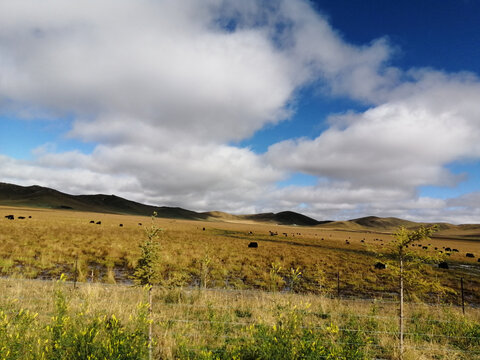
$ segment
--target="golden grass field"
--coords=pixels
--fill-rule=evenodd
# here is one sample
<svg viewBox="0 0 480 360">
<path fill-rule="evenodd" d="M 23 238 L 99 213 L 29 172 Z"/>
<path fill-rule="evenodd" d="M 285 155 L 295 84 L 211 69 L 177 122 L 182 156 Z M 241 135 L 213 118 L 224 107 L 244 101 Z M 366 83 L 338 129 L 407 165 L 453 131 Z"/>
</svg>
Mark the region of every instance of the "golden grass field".
<svg viewBox="0 0 480 360">
<path fill-rule="evenodd" d="M 279 290 L 337 295 L 337 273 L 340 277 L 340 292 L 341 296 L 380 297 L 395 296 L 397 281 L 391 269 L 376 270 L 373 265 L 378 261 L 385 261 L 383 254 L 392 238 L 391 231 L 370 231 L 356 227 L 349 228 L 335 223 L 312 227 L 289 226 L 250 222 L 206 221 L 189 221 L 157 218 L 154 223 L 163 230 L 159 238 L 161 249 L 160 271 L 163 275 L 162 286 L 193 286 L 198 285 L 217 288 Z M 129 282 L 140 253 L 139 246 L 145 239 L 145 228 L 152 224 L 148 217 L 0 206 L 0 273 L 5 276 L 27 278 L 57 278 L 63 272 L 73 279 L 76 265 L 78 281 L 116 283 Z M 435 255 L 446 246 L 459 250 L 448 256 L 443 254 L 451 269 L 439 269 L 434 263 L 423 271 L 424 280 L 438 280 L 447 290 L 437 294 L 434 289 L 419 293 L 413 283 L 408 292 L 411 299 L 419 298 L 431 302 L 459 302 L 460 277 L 464 278 L 467 304 L 480 304 L 480 262 L 476 261 L 480 253 L 480 241 L 470 240 L 478 229 L 472 226 L 461 233 L 448 228 L 439 232 L 424 245 L 429 248 L 413 247 L 414 251 L 424 255 Z M 290 282 L 292 271 L 302 272 L 296 284 Z M 6 220 L 4 215 L 26 216 L 24 220 Z M 258 242 L 258 248 L 247 248 L 251 241 Z M 466 258 L 465 252 L 475 253 L 475 258 Z M 101 221 L 101 225 L 91 224 L 90 220 Z M 278 232 L 277 236 L 271 236 L 269 231 Z"/>
<path fill-rule="evenodd" d="M 139 246 L 146 238 L 145 229 L 153 224 L 163 229 L 158 239 L 161 250 L 159 268 L 162 277 L 159 286 L 154 287 L 153 320 L 156 359 L 215 359 L 214 351 L 233 351 L 254 346 L 259 335 L 267 345 L 280 334 L 292 336 L 291 342 L 310 346 L 303 329 L 310 329 L 332 346 L 344 350 L 360 342 L 366 358 L 394 359 L 398 357 L 397 276 L 393 269 L 375 270 L 376 261 L 389 262 L 386 251 L 392 238 L 392 229 L 370 230 L 344 223 L 335 223 L 313 227 L 287 226 L 264 223 L 214 220 L 210 221 L 190 221 L 122 215 L 0 206 L 0 310 L 15 313 L 22 309 L 39 314 L 29 336 L 42 338 L 40 329 L 55 318 L 53 295 L 60 287 L 67 297 L 70 323 L 86 321 L 85 316 L 98 316 L 106 323 L 113 314 L 128 328 L 139 303 L 146 302 L 146 294 L 141 288 L 132 286 L 132 275 L 140 254 Z M 476 226 L 459 228 L 445 227 L 424 245 L 427 250 L 417 246 L 410 249 L 421 255 L 437 255 L 445 247 L 459 249 L 448 256 L 443 254 L 451 269 L 440 269 L 433 263 L 424 267 L 420 276 L 407 282 L 406 329 L 404 359 L 480 359 L 480 310 L 480 264 L 477 260 L 480 250 Z M 460 278 L 464 278 L 466 307 L 465 317 L 460 307 Z M 70 281 L 77 277 L 78 284 L 55 282 L 63 272 Z M 10 214 L 26 217 L 11 221 L 3 217 Z M 251 241 L 258 242 L 258 248 L 247 248 Z M 476 258 L 466 258 L 465 252 L 475 253 Z M 33 279 L 50 279 L 54 281 L 37 281 Z"/>
</svg>

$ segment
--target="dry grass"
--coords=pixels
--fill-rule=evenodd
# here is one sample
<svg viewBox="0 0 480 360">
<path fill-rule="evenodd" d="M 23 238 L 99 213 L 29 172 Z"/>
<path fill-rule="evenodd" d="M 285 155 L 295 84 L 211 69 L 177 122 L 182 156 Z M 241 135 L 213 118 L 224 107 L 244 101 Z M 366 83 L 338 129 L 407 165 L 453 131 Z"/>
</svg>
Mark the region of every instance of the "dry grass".
<svg viewBox="0 0 480 360">
<path fill-rule="evenodd" d="M 160 239 L 162 247 L 160 269 L 163 275 L 162 285 L 169 287 L 205 284 L 209 287 L 236 289 L 272 289 L 289 290 L 291 269 L 298 268 L 302 275 L 294 291 L 337 295 L 337 274 L 340 273 L 340 290 L 342 296 L 383 297 L 395 296 L 396 280 L 389 268 L 383 271 L 375 270 L 373 265 L 392 239 L 390 234 L 383 232 L 368 232 L 355 229 L 331 228 L 327 226 L 301 227 L 266 224 L 211 221 L 207 222 L 157 219 L 155 224 L 164 229 Z M 146 217 L 41 209 L 0 207 L 0 271 L 4 276 L 28 278 L 53 278 L 65 273 L 73 280 L 76 261 L 78 281 L 117 283 L 128 282 L 140 253 L 138 246 L 145 238 L 144 227 L 150 225 L 150 218 Z M 467 303 L 480 304 L 480 263 L 476 262 L 477 258 L 466 258 L 465 253 L 470 251 L 480 256 L 480 242 L 435 238 L 428 242 L 428 251 L 419 247 L 414 250 L 422 254 L 435 254 L 434 246 L 440 249 L 444 247 L 458 248 L 446 259 L 453 265 L 450 270 L 439 269 L 433 265 L 425 270 L 425 281 L 439 279 L 449 291 L 441 294 L 433 292 L 418 294 L 416 289 L 410 289 L 411 300 L 416 297 L 430 302 L 434 301 L 459 303 L 459 277 L 465 278 Z M 8 220 L 3 217 L 9 214 L 28 217 L 23 220 Z M 250 241 L 256 241 L 260 246 L 256 249 L 247 248 Z M 281 268 L 272 278 L 272 264 Z M 90 224 L 90 220 L 101 221 L 102 225 Z M 278 236 L 270 236 L 270 231 L 277 232 Z M 467 235 L 472 235 L 474 230 L 469 228 Z M 454 238 L 450 229 L 447 235 Z"/>
<path fill-rule="evenodd" d="M 393 360 L 397 355 L 397 305 L 393 303 L 335 299 L 312 295 L 257 291 L 181 289 L 168 289 L 156 287 L 154 291 L 154 323 L 155 352 L 158 358 L 170 359 L 177 358 L 186 351 L 197 354 L 206 349 L 212 350 L 230 346 L 240 339 L 251 340 L 259 326 L 264 326 L 271 331 L 294 318 L 297 325 L 307 329 L 321 329 L 339 347 L 353 341 L 362 341 L 362 347 L 369 358 L 376 357 Z M 114 314 L 122 324 L 128 324 L 138 305 L 146 300 L 146 294 L 141 288 L 122 285 L 91 284 L 83 283 L 74 288 L 72 283 L 61 284 L 51 281 L 0 279 L 0 306 L 3 310 L 26 309 L 39 314 L 39 322 L 48 323 L 54 312 L 53 292 L 60 289 L 68 298 L 68 309 L 71 314 Z M 480 357 L 480 344 L 476 334 L 480 331 L 480 310 L 468 307 L 465 317 L 461 314 L 461 308 L 448 306 L 431 306 L 409 303 L 406 308 L 406 359 L 476 359 Z M 469 329 L 477 329 L 473 334 Z"/>
</svg>

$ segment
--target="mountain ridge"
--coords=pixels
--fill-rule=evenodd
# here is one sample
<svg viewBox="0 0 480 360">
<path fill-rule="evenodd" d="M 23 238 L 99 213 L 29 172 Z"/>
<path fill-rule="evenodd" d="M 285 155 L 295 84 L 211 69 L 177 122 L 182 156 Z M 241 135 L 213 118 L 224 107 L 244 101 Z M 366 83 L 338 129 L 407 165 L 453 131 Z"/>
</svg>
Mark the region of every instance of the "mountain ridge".
<svg viewBox="0 0 480 360">
<path fill-rule="evenodd" d="M 267 222 L 288 225 L 312 226 L 323 223 L 307 216 L 290 211 L 276 213 L 245 215 L 234 215 L 219 211 L 197 212 L 177 207 L 147 205 L 119 197 L 115 195 L 98 194 L 90 195 L 70 195 L 50 188 L 37 185 L 23 186 L 0 182 L 0 205 L 32 207 L 109 213 L 117 214 L 149 216 L 155 211 L 159 217 L 192 220 L 207 220 L 211 219 L 237 221 L 243 221 L 247 220 Z"/>
<path fill-rule="evenodd" d="M 157 213 L 158 217 L 175 219 L 213 221 L 259 222 L 283 225 L 314 226 L 325 226 L 348 230 L 391 230 L 403 226 L 411 229 L 427 223 L 414 222 L 393 217 L 384 217 L 370 216 L 342 221 L 324 220 L 320 221 L 299 213 L 288 211 L 253 214 L 237 215 L 219 211 L 197 212 L 177 207 L 157 206 L 143 204 L 114 195 L 97 194 L 91 195 L 70 195 L 50 188 L 37 185 L 23 186 L 0 182 L 0 205 L 58 209 L 129 215 L 151 216 L 153 212 Z M 443 223 L 438 225 L 440 230 L 446 230 L 460 226 L 466 228 L 477 225 L 455 225 Z"/>
</svg>

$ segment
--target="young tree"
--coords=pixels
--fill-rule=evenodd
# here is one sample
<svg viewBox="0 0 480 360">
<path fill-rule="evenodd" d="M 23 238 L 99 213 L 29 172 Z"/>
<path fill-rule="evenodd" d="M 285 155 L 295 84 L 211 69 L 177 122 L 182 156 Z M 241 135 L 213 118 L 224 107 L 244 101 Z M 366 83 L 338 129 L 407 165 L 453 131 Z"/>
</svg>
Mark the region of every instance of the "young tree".
<svg viewBox="0 0 480 360">
<path fill-rule="evenodd" d="M 145 229 L 146 239 L 140 246 L 141 254 L 134 272 L 134 279 L 137 284 L 147 287 L 148 291 L 148 302 L 149 306 L 148 310 L 149 316 L 149 330 L 148 337 L 149 359 L 151 360 L 153 356 L 152 351 L 152 290 L 153 285 L 158 283 L 160 279 L 160 274 L 158 270 L 158 265 L 160 257 L 159 254 L 159 244 L 157 240 L 159 235 L 159 233 L 163 230 L 155 225 L 156 212 L 154 212 L 152 216 L 151 226 Z"/>
<path fill-rule="evenodd" d="M 391 247 L 391 254 L 398 263 L 399 289 L 399 307 L 400 305 L 399 314 L 399 343 L 400 359 L 403 359 L 404 346 L 403 342 L 404 328 L 404 293 L 405 267 L 406 261 L 414 260 L 419 258 L 419 256 L 413 252 L 407 251 L 408 246 L 416 242 L 429 239 L 429 237 L 437 230 L 436 226 L 428 227 L 422 226 L 416 230 L 408 230 L 404 227 L 400 227 L 398 231 L 394 235 L 394 240 Z M 418 272 L 409 272 L 407 275 L 409 280 L 417 276 Z"/>
</svg>

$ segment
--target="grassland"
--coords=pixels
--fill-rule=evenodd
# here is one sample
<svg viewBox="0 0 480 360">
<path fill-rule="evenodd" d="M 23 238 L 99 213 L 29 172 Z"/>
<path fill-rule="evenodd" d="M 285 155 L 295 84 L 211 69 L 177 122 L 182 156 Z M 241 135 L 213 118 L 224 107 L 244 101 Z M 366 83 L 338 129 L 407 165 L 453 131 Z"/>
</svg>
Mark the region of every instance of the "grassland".
<svg viewBox="0 0 480 360">
<path fill-rule="evenodd" d="M 386 261 L 385 250 L 392 238 L 390 231 L 367 231 L 355 227 L 351 229 L 336 223 L 312 227 L 287 226 L 252 222 L 198 221 L 163 219 L 158 218 L 155 224 L 163 229 L 159 240 L 161 244 L 161 260 L 158 266 L 162 276 L 162 286 L 201 286 L 211 288 L 274 290 L 330 295 L 336 295 L 362 297 L 390 297 L 396 294 L 397 281 L 393 269 L 376 270 L 373 265 L 378 261 Z M 71 279 L 76 275 L 79 282 L 129 283 L 139 255 L 139 245 L 145 238 L 145 227 L 150 225 L 150 218 L 146 217 L 41 209 L 0 207 L 0 273 L 5 276 L 21 278 L 57 278 L 63 272 Z M 437 255 L 445 247 L 455 248 L 459 251 L 441 255 L 450 263 L 450 269 L 439 269 L 435 262 L 423 267 L 421 280 L 427 283 L 440 282 L 442 291 L 436 286 L 421 292 L 412 285 L 408 292 L 409 300 L 459 304 L 460 277 L 464 278 L 466 302 L 470 304 L 480 304 L 480 264 L 477 259 L 464 257 L 466 252 L 480 255 L 480 241 L 466 240 L 448 230 L 423 245 L 429 248 L 416 247 L 412 250 L 422 255 Z M 22 220 L 8 220 L 3 217 L 9 214 L 27 217 Z M 248 244 L 253 241 L 259 244 L 258 248 L 248 248 Z M 279 233 L 271 237 L 270 232 Z M 337 275 L 341 279 L 339 288 Z M 90 223 L 101 221 L 99 225 Z"/>
<path fill-rule="evenodd" d="M 158 269 L 162 275 L 161 283 L 154 288 L 154 332 L 156 357 L 168 359 L 337 358 L 352 359 L 397 358 L 398 323 L 396 310 L 397 278 L 394 269 L 376 270 L 373 265 L 378 261 L 388 262 L 387 249 L 392 239 L 389 220 L 377 229 L 350 222 L 339 222 L 310 227 L 288 226 L 217 217 L 208 222 L 156 218 L 155 224 L 163 229 L 159 238 L 161 253 Z M 0 316 L 0 354 L 2 358 L 14 359 L 39 358 L 73 358 L 68 349 L 86 349 L 100 358 L 110 351 L 120 353 L 120 358 L 144 358 L 146 319 L 141 304 L 145 302 L 145 294 L 140 288 L 131 286 L 131 277 L 140 254 L 139 245 L 145 238 L 145 227 L 151 226 L 149 217 L 0 206 Z M 405 359 L 480 359 L 480 265 L 475 258 L 465 258 L 465 252 L 480 254 L 480 242 L 476 240 L 478 226 L 453 227 L 444 225 L 435 238 L 411 250 L 427 258 L 446 247 L 459 249 L 444 256 L 450 265 L 450 269 L 440 269 L 434 261 L 421 265 L 422 272 L 407 284 L 407 326 Z M 460 309 L 460 278 L 464 279 L 467 309 L 465 317 Z M 39 279 L 58 279 L 63 272 L 69 280 L 78 279 L 76 287 L 72 283 L 60 284 Z M 52 340 L 65 352 L 60 354 L 51 347 Z M 3 217 L 10 214 L 26 219 L 7 220 Z M 249 242 L 258 242 L 258 248 L 248 248 Z M 14 337 L 20 333 L 25 334 L 20 341 Z"/>
<path fill-rule="evenodd" d="M 155 287 L 153 305 L 154 359 L 371 359 L 375 358 L 394 359 L 398 358 L 397 341 L 397 304 L 380 301 L 339 300 L 321 296 L 289 293 L 211 289 L 171 289 Z M 146 359 L 146 344 L 145 291 L 138 287 L 92 283 L 73 284 L 30 280 L 0 279 L 0 356 L 4 359 L 79 359 L 91 358 Z M 407 309 L 404 359 L 480 359 L 480 310 L 469 307 L 465 315 L 455 306 L 432 306 L 409 303 Z"/>
</svg>

